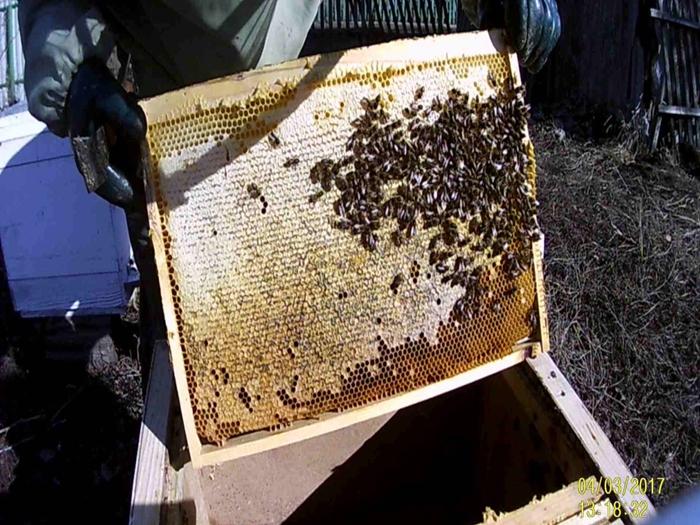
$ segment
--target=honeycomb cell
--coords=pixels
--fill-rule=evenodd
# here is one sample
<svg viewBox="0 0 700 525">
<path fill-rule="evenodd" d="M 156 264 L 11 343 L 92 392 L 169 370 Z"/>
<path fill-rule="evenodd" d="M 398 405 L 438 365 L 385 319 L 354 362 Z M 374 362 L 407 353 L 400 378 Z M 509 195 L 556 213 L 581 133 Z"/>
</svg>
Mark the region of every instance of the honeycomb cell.
<svg viewBox="0 0 700 525">
<path fill-rule="evenodd" d="M 158 214 L 152 226 L 159 231 L 164 246 L 157 256 L 165 262 L 162 293 L 170 296 L 173 331 L 181 349 L 196 430 L 203 443 L 222 444 L 231 437 L 258 430 L 280 431 L 295 421 L 359 407 L 434 383 L 511 353 L 513 344 L 532 334 L 529 316 L 536 295 L 532 268 L 512 278 L 493 260 L 481 286 L 490 293 L 483 309 L 473 318 L 457 322 L 450 314 L 459 294 L 436 274 L 428 260 L 428 244 L 434 232 L 422 230 L 398 248 L 391 241 L 389 231 L 379 230 L 377 251 L 367 253 L 353 237 L 333 228 L 334 203 L 341 191 L 335 188 L 313 205 L 308 202 L 316 187 L 310 182 L 310 170 L 318 161 L 343 155 L 363 98 L 382 94 L 383 107 L 394 119 L 412 102 L 417 85 L 425 86 L 424 100 L 442 97 L 455 86 L 474 95 L 504 88 L 511 78 L 508 56 L 486 55 L 382 67 L 330 70 L 322 82 L 290 78 L 273 92 L 264 92 L 242 101 L 223 99 L 214 104 L 192 103 L 171 117 L 149 124 L 150 180 Z M 251 181 L 264 190 L 265 204 L 249 198 L 245 189 Z M 526 160 L 533 189 L 535 185 L 534 150 L 528 142 Z M 261 138 L 273 131 L 281 142 L 276 148 Z M 399 273 L 406 277 L 400 286 L 388 286 Z M 490 72 L 496 87 L 490 87 L 484 71 Z M 299 158 L 299 163 L 284 167 L 289 158 Z"/>
</svg>

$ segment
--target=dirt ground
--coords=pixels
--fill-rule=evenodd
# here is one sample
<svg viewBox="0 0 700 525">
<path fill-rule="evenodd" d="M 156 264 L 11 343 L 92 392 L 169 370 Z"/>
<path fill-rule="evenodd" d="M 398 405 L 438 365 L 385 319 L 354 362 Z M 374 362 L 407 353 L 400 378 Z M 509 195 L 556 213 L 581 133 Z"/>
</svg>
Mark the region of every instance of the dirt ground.
<svg viewBox="0 0 700 525">
<path fill-rule="evenodd" d="M 570 139 L 552 125 L 536 125 L 532 132 L 538 156 L 540 219 L 546 237 L 545 264 L 553 357 L 635 474 L 666 478 L 664 493 L 651 499 L 661 505 L 690 484 L 700 482 L 700 247 L 700 180 L 668 160 L 647 159 L 631 151 L 629 136 L 600 145 Z"/>
<path fill-rule="evenodd" d="M 140 374 L 135 353 L 136 324 L 123 319 L 86 319 L 76 321 L 77 334 L 56 320 L 21 324 L 29 333 L 15 334 L 9 347 L 0 348 L 0 524 L 104 523 L 125 524 L 128 518 L 129 503 L 142 406 Z M 86 366 L 86 348 L 111 333 L 117 343 L 118 360 L 95 370 Z"/>
<path fill-rule="evenodd" d="M 667 478 L 665 492 L 653 500 L 660 505 L 691 483 L 700 481 L 700 202 L 700 181 L 669 161 L 642 159 L 617 141 L 597 145 L 571 139 L 551 124 L 538 124 L 531 129 L 538 153 L 540 217 L 546 236 L 546 267 L 553 356 L 635 474 Z M 126 523 L 141 410 L 140 382 L 135 347 L 136 322 L 132 314 L 87 329 L 88 336 L 73 344 L 60 334 L 65 328 L 50 322 L 23 324 L 24 328 L 0 345 L 0 523 L 53 523 L 67 519 L 73 522 Z M 65 357 L 107 333 L 114 334 L 120 359 L 99 372 L 87 374 L 81 361 Z"/>
</svg>

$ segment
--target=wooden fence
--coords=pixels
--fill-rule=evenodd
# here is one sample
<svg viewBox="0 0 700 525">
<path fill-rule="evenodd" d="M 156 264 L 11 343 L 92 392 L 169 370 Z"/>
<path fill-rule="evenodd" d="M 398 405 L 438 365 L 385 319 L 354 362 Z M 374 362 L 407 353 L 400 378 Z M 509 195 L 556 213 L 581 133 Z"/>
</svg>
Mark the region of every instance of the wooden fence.
<svg viewBox="0 0 700 525">
<path fill-rule="evenodd" d="M 655 96 L 656 100 L 652 110 L 653 131 L 652 142 L 654 148 L 663 140 L 674 144 L 685 143 L 700 149 L 700 0 L 658 0 L 657 7 L 650 8 L 650 16 L 655 19 L 660 47 L 657 65 L 662 74 L 657 86 Z"/>
<path fill-rule="evenodd" d="M 376 44 L 399 38 L 448 33 L 467 30 L 467 20 L 460 7 L 460 0 L 322 0 L 315 20 L 301 55 L 314 54 Z"/>
<path fill-rule="evenodd" d="M 0 56 L 0 110 L 24 100 L 23 75 L 24 64 L 21 40 L 19 34 L 17 10 L 18 4 L 17 0 L 0 0 L 0 47 L 1 51 Z"/>
<path fill-rule="evenodd" d="M 640 29 L 648 15 L 648 7 L 645 16 L 640 0 L 557 0 L 562 24 L 561 38 L 543 70 L 536 75 L 525 78 L 533 106 L 562 118 L 562 125 L 566 125 L 569 119 L 580 119 L 585 122 L 595 117 L 603 121 L 611 114 L 621 114 L 627 117 L 640 102 L 643 93 L 645 73 L 644 46 L 646 37 Z"/>
<path fill-rule="evenodd" d="M 321 2 L 314 26 L 315 30 L 334 29 L 378 30 L 388 34 L 414 35 L 453 32 L 457 29 L 459 6 L 459 0 L 421 0 L 417 1 L 395 0 L 325 0 Z"/>
</svg>

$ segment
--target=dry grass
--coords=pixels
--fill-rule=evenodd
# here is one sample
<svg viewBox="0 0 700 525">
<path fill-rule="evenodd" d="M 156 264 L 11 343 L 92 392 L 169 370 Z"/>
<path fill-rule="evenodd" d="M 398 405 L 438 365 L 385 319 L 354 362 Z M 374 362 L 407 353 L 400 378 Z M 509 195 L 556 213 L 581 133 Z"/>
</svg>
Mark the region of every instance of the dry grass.
<svg viewBox="0 0 700 525">
<path fill-rule="evenodd" d="M 667 477 L 666 491 L 654 500 L 662 504 L 686 486 L 700 480 L 700 208 L 700 182 L 668 161 L 641 161 L 624 139 L 603 145 L 593 145 L 569 139 L 549 124 L 534 127 L 533 136 L 538 151 L 540 215 L 546 238 L 546 264 L 553 356 L 628 464 L 637 475 Z"/>
</svg>

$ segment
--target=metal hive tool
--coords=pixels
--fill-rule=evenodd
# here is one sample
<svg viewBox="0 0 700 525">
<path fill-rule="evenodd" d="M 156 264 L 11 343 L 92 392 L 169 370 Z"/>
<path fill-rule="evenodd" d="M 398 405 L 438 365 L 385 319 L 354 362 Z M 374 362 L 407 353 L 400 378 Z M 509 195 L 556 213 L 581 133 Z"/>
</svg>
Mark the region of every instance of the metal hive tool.
<svg viewBox="0 0 700 525">
<path fill-rule="evenodd" d="M 390 180 L 379 167 L 361 168 L 351 156 L 366 155 L 375 131 L 400 120 L 389 132 L 407 133 L 410 118 L 427 128 L 439 120 L 436 98 L 454 105 L 467 98 L 485 115 L 521 97 L 516 59 L 506 49 L 498 32 L 399 41 L 338 54 L 309 58 L 180 90 L 142 103 L 148 119 L 150 217 L 170 345 L 190 453 L 195 466 L 259 451 L 337 428 L 409 404 L 489 373 L 483 366 L 491 362 L 502 368 L 523 359 L 527 349 L 547 347 L 541 284 L 541 263 L 527 236 L 499 253 L 474 226 L 433 224 L 428 213 L 407 222 L 395 209 L 370 227 L 349 224 L 367 218 L 360 212 L 339 211 L 339 206 L 374 207 L 359 179 L 383 181 L 378 207 L 413 183 Z M 519 143 L 513 155 L 526 177 L 522 202 L 534 206 L 534 155 L 523 116 L 512 133 Z M 527 206 L 514 215 L 488 204 L 489 213 L 528 225 Z M 455 235 L 452 259 L 441 261 L 436 244 L 448 242 Z M 448 280 L 460 270 L 470 287 Z M 484 168 L 484 180 L 501 180 Z M 489 140 L 488 127 L 480 126 L 484 140 Z M 479 187 L 480 170 L 470 170 Z M 478 106 L 499 95 L 501 102 Z M 428 148 L 416 156 L 429 160 Z M 450 176 L 434 166 L 435 175 Z M 325 173 L 331 165 L 338 173 Z"/>
</svg>

